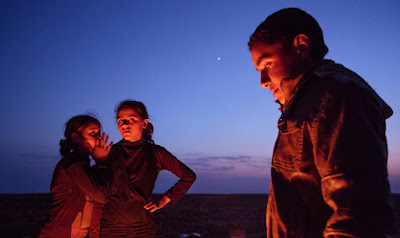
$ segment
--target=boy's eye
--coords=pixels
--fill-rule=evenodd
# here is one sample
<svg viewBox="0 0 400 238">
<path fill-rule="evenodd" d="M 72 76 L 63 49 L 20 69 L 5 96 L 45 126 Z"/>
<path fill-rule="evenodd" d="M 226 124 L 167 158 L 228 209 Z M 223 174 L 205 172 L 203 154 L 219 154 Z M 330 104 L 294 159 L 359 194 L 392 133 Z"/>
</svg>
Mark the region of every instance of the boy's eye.
<svg viewBox="0 0 400 238">
<path fill-rule="evenodd" d="M 271 63 L 267 63 L 264 67 L 264 69 L 269 69 L 271 67 Z"/>
<path fill-rule="evenodd" d="M 129 118 L 129 123 L 131 123 L 135 122 L 134 118 Z"/>
</svg>

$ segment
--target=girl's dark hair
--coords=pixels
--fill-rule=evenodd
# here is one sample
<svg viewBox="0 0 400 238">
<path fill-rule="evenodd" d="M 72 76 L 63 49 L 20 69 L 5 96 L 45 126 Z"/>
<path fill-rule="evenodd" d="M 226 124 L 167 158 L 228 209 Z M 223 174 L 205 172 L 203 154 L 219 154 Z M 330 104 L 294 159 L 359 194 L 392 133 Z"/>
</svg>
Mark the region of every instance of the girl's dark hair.
<svg viewBox="0 0 400 238">
<path fill-rule="evenodd" d="M 125 100 L 121 102 L 120 102 L 114 111 L 115 113 L 116 118 L 120 110 L 128 108 L 133 109 L 137 109 L 142 119 L 149 119 L 149 116 L 147 110 L 145 106 L 142 102 L 138 101 L 129 100 Z M 148 126 L 143 130 L 142 137 L 146 140 L 151 143 L 155 143 L 152 139 L 152 135 L 154 131 L 154 128 L 152 124 L 148 122 Z"/>
<path fill-rule="evenodd" d="M 261 23 L 250 37 L 248 44 L 249 51 L 257 44 L 264 44 L 268 45 L 280 43 L 286 48 L 291 46 L 295 37 L 300 34 L 304 34 L 309 37 L 311 44 L 311 55 L 314 59 L 321 60 L 328 52 L 328 48 L 325 44 L 322 30 L 316 20 L 310 15 L 301 9 L 295 8 L 286 8 L 276 12 L 267 17 L 265 21 Z"/>
<path fill-rule="evenodd" d="M 75 143 L 72 141 L 71 137 L 72 133 L 76 133 L 80 134 L 81 131 L 87 126 L 91 123 L 93 123 L 97 124 L 101 129 L 101 125 L 98 119 L 91 115 L 77 115 L 68 120 L 66 124 L 65 125 L 65 131 L 64 133 L 65 139 L 61 139 L 59 144 L 60 146 L 60 154 L 63 156 L 70 154 L 72 150 L 76 147 Z"/>
</svg>

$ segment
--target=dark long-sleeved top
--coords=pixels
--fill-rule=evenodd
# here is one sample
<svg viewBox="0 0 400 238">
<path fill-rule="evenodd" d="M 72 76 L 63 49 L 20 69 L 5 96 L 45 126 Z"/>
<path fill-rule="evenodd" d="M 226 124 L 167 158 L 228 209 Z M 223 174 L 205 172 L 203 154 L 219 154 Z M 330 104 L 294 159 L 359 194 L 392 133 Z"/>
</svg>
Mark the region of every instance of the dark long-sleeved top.
<svg viewBox="0 0 400 238">
<path fill-rule="evenodd" d="M 52 196 L 52 202 L 48 217 L 40 232 L 39 237 L 55 237 L 59 238 L 68 237 L 86 237 L 87 232 L 89 237 L 98 237 L 102 204 L 107 203 L 109 173 L 109 169 L 104 165 L 91 167 L 89 158 L 83 158 L 73 152 L 71 155 L 63 158 L 58 162 L 54 171 L 50 188 Z"/>
<path fill-rule="evenodd" d="M 392 115 L 392 110 L 360 76 L 342 66 L 331 61 L 324 61 L 319 67 L 304 75 L 291 96 L 291 100 L 285 105 L 278 123 L 279 132 L 274 150 L 271 168 L 271 182 L 266 221 L 268 237 L 295 237 L 299 238 L 342 237 L 396 237 L 395 221 L 387 170 L 387 159 L 388 153 L 385 132 L 385 120 Z"/>
<path fill-rule="evenodd" d="M 113 182 L 109 201 L 104 207 L 102 221 L 102 225 L 107 226 L 111 224 L 140 224 L 151 223 L 155 220 L 153 214 L 148 211 L 144 208 L 145 203 L 151 196 L 158 174 L 162 170 L 169 170 L 181 179 L 164 194 L 171 199 L 171 203 L 174 204 L 186 193 L 196 179 L 195 173 L 164 148 L 158 145 L 149 143 L 142 139 L 137 142 L 130 142 L 122 140 L 113 146 L 111 150 L 108 158 L 113 175 Z"/>
</svg>

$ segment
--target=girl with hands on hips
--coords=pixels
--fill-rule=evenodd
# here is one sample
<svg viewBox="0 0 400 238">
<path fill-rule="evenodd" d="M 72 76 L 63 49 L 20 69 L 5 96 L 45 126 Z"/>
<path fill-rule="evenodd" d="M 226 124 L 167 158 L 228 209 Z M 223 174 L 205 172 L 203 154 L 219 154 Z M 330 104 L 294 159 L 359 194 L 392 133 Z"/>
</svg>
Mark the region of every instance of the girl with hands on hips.
<svg viewBox="0 0 400 238">
<path fill-rule="evenodd" d="M 110 237 L 136 237 L 151 238 L 160 237 L 158 222 L 153 212 L 162 208 L 169 203 L 175 204 L 188 190 L 196 179 L 195 173 L 164 148 L 155 144 L 152 139 L 153 125 L 149 123 L 148 114 L 145 106 L 142 102 L 126 100 L 121 102 L 115 110 L 118 129 L 123 139 L 113 146 L 108 157 L 108 160 L 113 176 L 111 188 L 111 193 L 108 203 L 104 205 L 100 235 L 105 238 Z M 162 170 L 168 170 L 175 174 L 179 179 L 174 186 L 173 186 L 160 197 L 153 200 L 151 199 L 152 193 L 158 174 Z"/>
</svg>

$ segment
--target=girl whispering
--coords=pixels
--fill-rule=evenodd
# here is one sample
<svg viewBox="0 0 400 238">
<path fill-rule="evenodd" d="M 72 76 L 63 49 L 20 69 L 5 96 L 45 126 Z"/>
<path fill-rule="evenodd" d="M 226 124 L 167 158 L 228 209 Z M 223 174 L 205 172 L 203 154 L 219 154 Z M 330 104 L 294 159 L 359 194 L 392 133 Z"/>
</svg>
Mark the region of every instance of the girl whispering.
<svg viewBox="0 0 400 238">
<path fill-rule="evenodd" d="M 112 141 L 108 146 L 108 135 L 101 133 L 101 126 L 99 121 L 94 117 L 87 115 L 78 115 L 70 119 L 66 124 L 65 133 L 65 139 L 60 140 L 60 153 L 62 158 L 56 166 L 50 187 L 53 201 L 49 213 L 48 217 L 42 228 L 38 237 L 76 238 L 95 237 L 99 237 L 99 227 L 102 204 L 107 203 L 108 187 L 108 182 L 110 175 L 110 171 L 105 162 L 112 145 Z M 95 166 L 91 168 L 89 155 L 97 162 Z"/>
<path fill-rule="evenodd" d="M 123 139 L 113 146 L 108 158 L 113 175 L 113 182 L 111 186 L 111 195 L 108 202 L 104 207 L 100 233 L 102 237 L 140 237 L 151 238 L 160 236 L 158 224 L 153 212 L 164 207 L 168 203 L 175 204 L 188 190 L 196 179 L 195 173 L 164 148 L 155 144 L 152 139 L 153 128 L 152 124 L 148 122 L 148 114 L 145 106 L 142 102 L 126 100 L 120 103 L 115 111 L 119 131 Z M 164 169 L 170 171 L 181 179 L 166 192 L 161 196 L 152 200 L 152 192 L 159 172 Z"/>
</svg>

